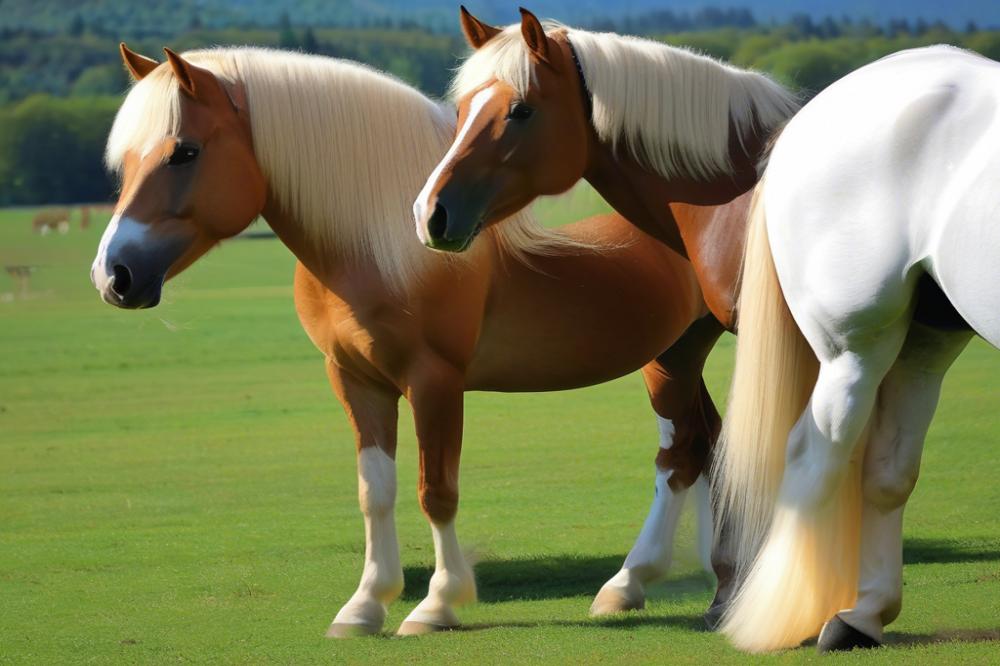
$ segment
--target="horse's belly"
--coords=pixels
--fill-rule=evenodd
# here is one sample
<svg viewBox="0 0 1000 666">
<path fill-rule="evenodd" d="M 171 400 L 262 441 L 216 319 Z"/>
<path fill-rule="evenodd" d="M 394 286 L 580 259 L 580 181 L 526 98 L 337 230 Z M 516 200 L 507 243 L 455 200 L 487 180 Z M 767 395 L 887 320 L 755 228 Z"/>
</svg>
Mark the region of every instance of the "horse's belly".
<svg viewBox="0 0 1000 666">
<path fill-rule="evenodd" d="M 537 271 L 509 263 L 494 285 L 478 345 L 468 372 L 469 390 L 528 391 L 558 390 L 591 385 L 619 377 L 640 368 L 668 348 L 705 309 L 690 264 L 652 239 L 641 235 L 629 246 L 612 249 L 601 255 L 551 257 L 539 259 Z"/>
</svg>

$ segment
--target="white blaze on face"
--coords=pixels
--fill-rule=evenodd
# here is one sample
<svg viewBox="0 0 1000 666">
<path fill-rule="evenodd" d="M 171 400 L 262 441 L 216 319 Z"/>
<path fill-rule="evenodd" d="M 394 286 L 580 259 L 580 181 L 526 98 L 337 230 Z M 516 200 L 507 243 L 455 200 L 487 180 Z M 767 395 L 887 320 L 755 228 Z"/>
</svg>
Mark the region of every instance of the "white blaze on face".
<svg viewBox="0 0 1000 666">
<path fill-rule="evenodd" d="M 474 95 L 471 101 L 466 121 L 448 152 L 430 175 L 414 203 L 413 208 L 417 234 L 421 241 L 426 244 L 429 240 L 426 235 L 426 222 L 432 211 L 430 204 L 431 191 L 435 186 L 443 170 L 452 162 L 478 117 L 487 103 L 494 95 L 494 91 L 492 87 L 480 91 Z"/>
<path fill-rule="evenodd" d="M 92 281 L 97 290 L 103 294 L 109 289 L 113 274 L 113 266 L 117 259 L 122 248 L 129 245 L 142 245 L 149 231 L 149 226 L 129 217 L 116 214 L 111 220 L 101 239 L 96 257 L 92 265 L 91 275 Z"/>
</svg>

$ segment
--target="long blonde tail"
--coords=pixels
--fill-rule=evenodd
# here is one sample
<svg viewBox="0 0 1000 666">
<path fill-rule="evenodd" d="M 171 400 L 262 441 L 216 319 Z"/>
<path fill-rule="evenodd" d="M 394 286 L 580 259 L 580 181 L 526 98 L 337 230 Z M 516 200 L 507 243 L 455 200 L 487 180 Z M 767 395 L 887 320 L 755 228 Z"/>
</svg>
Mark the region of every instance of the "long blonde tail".
<svg viewBox="0 0 1000 666">
<path fill-rule="evenodd" d="M 855 604 L 858 577 L 860 525 L 860 461 L 867 438 L 867 428 L 846 469 L 842 470 L 829 500 L 814 508 L 778 503 L 789 436 L 804 411 L 816 382 L 819 363 L 792 318 L 779 285 L 768 240 L 762 197 L 763 180 L 752 202 L 739 307 L 739 333 L 734 377 L 714 472 L 717 500 L 735 558 L 739 586 L 724 614 L 720 629 L 738 648 L 755 653 L 791 647 L 816 634 L 832 615 Z"/>
<path fill-rule="evenodd" d="M 719 519 L 717 525 L 726 525 L 728 548 L 735 558 L 738 576 L 742 576 L 752 563 L 769 529 L 784 469 L 787 438 L 792 427 L 806 406 L 818 372 L 818 361 L 791 316 L 780 287 L 771 254 L 762 197 L 766 182 L 763 178 L 754 193 L 749 216 L 740 295 L 738 301 L 738 335 L 735 369 L 712 475 Z"/>
</svg>

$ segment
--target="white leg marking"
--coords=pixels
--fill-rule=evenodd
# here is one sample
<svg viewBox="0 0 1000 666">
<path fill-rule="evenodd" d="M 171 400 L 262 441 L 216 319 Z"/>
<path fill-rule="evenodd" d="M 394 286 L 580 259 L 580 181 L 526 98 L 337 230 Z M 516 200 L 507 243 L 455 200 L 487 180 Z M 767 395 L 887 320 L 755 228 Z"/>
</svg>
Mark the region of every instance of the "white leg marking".
<svg viewBox="0 0 1000 666">
<path fill-rule="evenodd" d="M 698 477 L 694 485 L 696 499 L 697 521 L 697 543 L 699 558 L 704 570 L 714 574 L 711 557 L 714 539 L 714 521 L 711 503 L 710 485 L 706 476 L 703 474 Z"/>
<path fill-rule="evenodd" d="M 656 418 L 660 441 L 659 445 L 661 449 L 669 449 L 672 447 L 676 430 L 672 420 L 661 417 L 657 414 Z"/>
<path fill-rule="evenodd" d="M 460 548 L 455 528 L 454 521 L 441 525 L 431 523 L 436 558 L 435 571 L 430 580 L 428 594 L 409 615 L 400 628 L 400 633 L 420 633 L 435 628 L 448 628 L 458 626 L 459 622 L 452 606 L 476 601 L 476 588 L 473 574 Z"/>
<path fill-rule="evenodd" d="M 597 615 L 644 607 L 645 586 L 665 576 L 670 566 L 673 544 L 673 539 L 688 489 L 677 491 L 671 489 L 669 482 L 673 471 L 656 468 L 654 498 L 643 526 L 620 571 L 606 583 L 598 594 L 591 608 L 591 613 Z M 660 448 L 668 449 L 672 446 L 675 429 L 670 419 L 657 418 L 661 439 Z"/>
<path fill-rule="evenodd" d="M 428 178 L 413 205 L 413 210 L 417 234 L 421 241 L 426 244 L 429 240 L 426 235 L 426 222 L 431 212 L 430 201 L 430 194 L 437 182 L 442 172 L 454 159 L 484 106 L 495 95 L 492 87 L 479 91 L 471 100 L 469 110 L 466 121 L 449 150 Z"/>
<path fill-rule="evenodd" d="M 399 595 L 403 588 L 403 577 L 394 518 L 394 506 L 396 495 L 396 462 L 377 446 L 362 448 L 358 456 L 359 501 L 364 517 L 366 538 L 365 563 L 360 583 L 356 592 L 335 617 L 333 625 L 357 625 L 361 633 L 373 633 L 380 630 L 387 613 L 387 605 Z"/>
</svg>

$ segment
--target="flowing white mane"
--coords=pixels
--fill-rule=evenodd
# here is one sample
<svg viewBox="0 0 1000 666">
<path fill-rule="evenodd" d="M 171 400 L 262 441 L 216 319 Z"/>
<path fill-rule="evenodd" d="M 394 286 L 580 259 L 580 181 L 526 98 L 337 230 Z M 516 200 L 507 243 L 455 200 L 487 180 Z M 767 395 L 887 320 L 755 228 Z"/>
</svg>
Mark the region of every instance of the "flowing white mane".
<svg viewBox="0 0 1000 666">
<path fill-rule="evenodd" d="M 184 53 L 182 57 L 228 81 L 245 85 L 257 160 L 277 201 L 302 225 L 303 230 L 333 256 L 343 260 L 374 261 L 389 284 L 400 290 L 417 281 L 429 261 L 468 261 L 468 255 L 443 255 L 429 251 L 416 238 L 411 203 L 454 138 L 456 115 L 398 80 L 357 63 L 295 53 L 253 48 L 225 48 Z M 133 87 L 118 113 L 105 150 L 109 168 L 120 170 L 126 151 L 146 152 L 166 137 L 177 133 L 180 123 L 179 85 L 168 67 L 159 67 Z M 558 231 L 544 229 L 526 210 L 487 231 L 502 247 L 522 261 L 530 262 L 530 255 L 561 253 L 581 246 Z"/>
<path fill-rule="evenodd" d="M 773 130 L 796 111 L 800 104 L 794 95 L 763 74 L 734 67 L 700 54 L 653 41 L 610 33 L 593 33 L 546 22 L 544 26 L 548 35 L 564 30 L 577 55 L 593 102 L 592 123 L 600 138 L 616 147 L 621 141 L 640 163 L 667 178 L 681 174 L 703 179 L 731 172 L 730 127 L 735 127 L 741 146 L 749 132 Z M 518 24 L 509 26 L 470 56 L 460 68 L 450 91 L 453 98 L 462 97 L 495 78 L 508 84 L 524 96 L 532 78 L 529 54 Z"/>
</svg>

